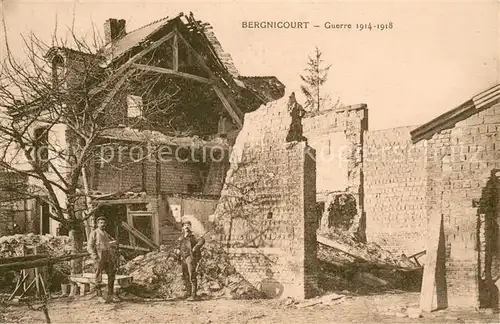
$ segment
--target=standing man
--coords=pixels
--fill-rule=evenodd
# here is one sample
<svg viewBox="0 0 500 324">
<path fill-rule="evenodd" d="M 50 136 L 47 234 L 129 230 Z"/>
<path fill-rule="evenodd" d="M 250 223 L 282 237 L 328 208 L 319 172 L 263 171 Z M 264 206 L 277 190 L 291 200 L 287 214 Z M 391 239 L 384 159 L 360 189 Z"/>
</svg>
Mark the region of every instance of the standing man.
<svg viewBox="0 0 500 324">
<path fill-rule="evenodd" d="M 96 276 L 95 280 L 96 288 L 96 292 L 99 299 L 103 301 L 101 288 L 102 280 L 102 272 L 105 271 L 108 277 L 108 292 L 105 302 L 115 301 L 118 299 L 114 295 L 115 267 L 115 254 L 114 247 L 116 243 L 112 237 L 105 231 L 106 223 L 106 218 L 102 216 L 97 218 L 97 228 L 90 233 L 88 240 L 87 249 L 94 261 L 95 270 Z"/>
<path fill-rule="evenodd" d="M 198 263 L 201 258 L 201 247 L 206 243 L 203 237 L 197 239 L 195 235 L 192 233 L 191 226 L 192 226 L 190 221 L 183 221 L 182 227 L 183 235 L 178 240 L 178 248 L 175 252 L 181 256 L 183 278 L 187 292 L 186 297 L 189 300 L 195 300 L 197 297 L 197 275 L 196 268 Z"/>
</svg>

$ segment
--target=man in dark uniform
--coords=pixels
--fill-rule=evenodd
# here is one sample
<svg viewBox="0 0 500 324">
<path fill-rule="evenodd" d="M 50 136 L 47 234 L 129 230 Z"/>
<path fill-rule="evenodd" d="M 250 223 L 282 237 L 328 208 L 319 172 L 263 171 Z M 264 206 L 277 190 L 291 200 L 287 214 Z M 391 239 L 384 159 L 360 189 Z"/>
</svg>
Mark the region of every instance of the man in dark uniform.
<svg viewBox="0 0 500 324">
<path fill-rule="evenodd" d="M 186 297 L 190 300 L 195 300 L 197 297 L 197 275 L 196 268 L 198 263 L 201 258 L 201 248 L 205 242 L 204 237 L 198 238 L 192 233 L 190 221 L 183 221 L 182 227 L 183 235 L 178 240 L 178 248 L 175 253 L 181 256 L 183 277 L 187 293 Z"/>
</svg>

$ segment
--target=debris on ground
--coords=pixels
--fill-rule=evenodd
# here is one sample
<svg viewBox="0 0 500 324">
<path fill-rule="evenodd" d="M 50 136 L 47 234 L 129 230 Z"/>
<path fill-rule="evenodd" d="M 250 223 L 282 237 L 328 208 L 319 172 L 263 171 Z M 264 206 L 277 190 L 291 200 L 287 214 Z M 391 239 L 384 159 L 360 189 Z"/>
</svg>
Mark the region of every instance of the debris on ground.
<svg viewBox="0 0 500 324">
<path fill-rule="evenodd" d="M 320 287 L 324 291 L 335 291 L 339 292 L 343 290 L 359 294 L 377 292 L 393 289 L 398 289 L 408 291 L 420 291 L 423 269 L 403 255 L 397 256 L 383 249 L 375 243 L 366 243 L 358 241 L 346 232 L 338 229 L 330 228 L 321 230 L 317 235 L 318 245 L 317 255 L 319 262 L 320 270 L 318 274 Z"/>
<path fill-rule="evenodd" d="M 345 298 L 346 296 L 334 293 L 330 293 L 330 294 L 325 295 L 303 301 L 296 304 L 296 308 L 302 308 L 309 307 L 317 305 L 330 305 L 337 304 L 342 301 L 341 300 Z"/>
<path fill-rule="evenodd" d="M 30 233 L 28 234 L 18 234 L 10 236 L 6 236 L 0 237 L 0 258 L 7 258 L 19 256 L 24 256 L 24 247 L 37 246 L 37 254 L 45 254 L 53 257 L 71 253 L 72 245 L 71 239 L 67 236 L 39 235 Z M 52 265 L 50 271 L 50 277 L 48 280 L 56 287 L 70 274 L 70 267 L 69 262 L 62 262 Z M 8 271 L 0 272 L 0 291 L 8 291 L 13 290 L 17 281 L 18 271 Z"/>
<path fill-rule="evenodd" d="M 71 239 L 67 236 L 54 236 L 49 234 L 43 235 L 38 235 L 31 233 L 27 234 L 18 234 L 10 236 L 4 236 L 0 237 L 0 257 L 5 258 L 19 256 L 23 256 L 23 248 L 26 246 L 37 246 L 40 254 L 47 254 L 54 256 L 62 255 L 71 252 Z"/>
<path fill-rule="evenodd" d="M 151 252 L 145 255 L 139 256 L 122 266 L 120 270 L 122 273 L 132 275 L 134 279 L 136 293 L 140 293 L 144 295 L 169 299 L 174 298 L 180 298 L 186 293 L 182 276 L 182 266 L 177 256 L 163 246 L 157 251 Z M 202 257 L 198 266 L 198 295 L 203 296 L 209 296 L 215 298 L 246 299 L 262 298 L 263 294 L 254 287 L 238 273 L 229 261 L 229 256 L 221 246 L 214 242 L 207 242 L 202 250 Z"/>
<path fill-rule="evenodd" d="M 319 257 L 323 256 L 327 250 L 333 259 L 338 258 L 340 262 L 352 262 L 350 263 L 360 262 L 371 263 L 377 265 L 383 265 L 404 268 L 417 268 L 418 266 L 403 254 L 399 255 L 396 255 L 384 249 L 374 242 L 366 243 L 358 241 L 351 236 L 346 232 L 333 228 L 329 228 L 318 233 L 319 249 Z M 333 241 L 335 246 L 329 246 L 329 241 Z M 331 251 L 333 247 L 338 251 Z M 321 241 L 323 237 L 325 240 Z"/>
</svg>

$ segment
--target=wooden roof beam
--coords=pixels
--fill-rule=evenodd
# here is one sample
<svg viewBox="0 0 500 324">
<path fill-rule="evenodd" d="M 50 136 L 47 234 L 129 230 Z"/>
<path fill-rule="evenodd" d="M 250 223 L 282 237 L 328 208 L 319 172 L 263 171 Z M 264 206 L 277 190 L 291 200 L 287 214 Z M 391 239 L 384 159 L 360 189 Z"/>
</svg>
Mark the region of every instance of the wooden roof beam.
<svg viewBox="0 0 500 324">
<path fill-rule="evenodd" d="M 213 88 L 215 92 L 221 101 L 224 107 L 231 116 L 236 122 L 240 128 L 243 126 L 243 121 L 242 119 L 235 108 L 233 104 L 231 104 L 229 100 L 222 91 L 217 85 L 214 85 Z"/>
<path fill-rule="evenodd" d="M 178 37 L 184 44 L 188 48 L 189 52 L 193 55 L 201 67 L 207 72 L 214 84 L 213 88 L 217 95 L 221 101 L 224 107 L 230 115 L 236 122 L 241 129 L 243 122 L 243 112 L 239 109 L 234 101 L 223 93 L 222 88 L 226 86 L 217 78 L 211 70 L 206 64 L 201 56 L 182 35 L 181 33 L 178 33 Z"/>
<path fill-rule="evenodd" d="M 153 66 L 141 64 L 134 63 L 132 66 L 133 68 L 151 72 L 153 72 L 165 74 L 176 76 L 188 79 L 197 81 L 202 83 L 211 84 L 213 83 L 213 81 L 209 79 L 199 76 L 182 72 L 177 71 L 170 69 Z"/>
<path fill-rule="evenodd" d="M 172 39 L 177 32 L 174 30 L 169 33 L 153 43 L 135 55 L 122 65 L 108 78 L 100 84 L 98 85 L 89 92 L 90 95 L 94 95 L 101 91 L 119 75 L 123 72 L 138 60 L 164 43 L 169 40 Z"/>
</svg>

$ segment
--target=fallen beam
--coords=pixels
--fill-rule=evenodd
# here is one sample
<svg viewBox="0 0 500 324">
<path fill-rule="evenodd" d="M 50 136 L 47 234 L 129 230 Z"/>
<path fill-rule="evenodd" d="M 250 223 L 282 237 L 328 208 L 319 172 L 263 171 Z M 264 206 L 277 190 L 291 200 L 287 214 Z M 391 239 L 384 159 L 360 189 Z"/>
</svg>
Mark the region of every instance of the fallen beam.
<svg viewBox="0 0 500 324">
<path fill-rule="evenodd" d="M 156 250 L 159 248 L 159 247 L 146 236 L 139 231 L 135 228 L 129 224 L 125 222 L 123 222 L 121 223 L 123 227 L 137 238 L 139 239 L 149 246 L 151 249 Z"/>
<path fill-rule="evenodd" d="M 150 252 L 150 249 L 145 248 L 136 246 L 125 245 L 119 244 L 119 248 L 122 249 L 132 250 L 137 251 L 146 252 Z"/>
<path fill-rule="evenodd" d="M 238 111 L 236 111 L 220 88 L 214 85 L 213 89 L 219 98 L 223 105 L 226 110 L 237 123 L 239 127 L 242 127 L 243 123 L 242 119 L 239 114 Z"/>
<path fill-rule="evenodd" d="M 32 261 L 40 259 L 48 258 L 50 256 L 45 254 L 41 254 L 39 255 L 34 255 L 20 256 L 5 258 L 0 259 L 0 265 L 8 263 L 14 263 L 19 262 Z"/>
<path fill-rule="evenodd" d="M 317 238 L 317 242 L 322 244 L 333 248 L 351 256 L 359 260 L 366 261 L 364 257 L 360 255 L 359 254 L 355 249 L 322 236 L 318 235 Z"/>
<path fill-rule="evenodd" d="M 30 261 L 11 262 L 2 264 L 0 264 L 0 270 L 17 270 L 35 268 L 65 261 L 82 258 L 89 256 L 90 254 L 86 252 L 81 253 L 71 254 L 55 257 L 51 257 Z M 10 261 L 8 257 L 5 261 Z"/>
<path fill-rule="evenodd" d="M 352 257 L 357 261 L 349 264 L 349 266 L 355 266 L 361 268 L 374 269 L 398 270 L 403 271 L 418 271 L 422 269 L 422 267 L 403 267 L 395 265 L 389 264 L 380 263 L 375 261 L 367 260 L 361 255 L 355 249 L 330 239 L 326 238 L 322 236 L 318 235 L 317 238 L 318 243 L 336 250 L 346 254 Z M 324 262 L 331 262 L 328 260 L 324 260 Z"/>
</svg>

